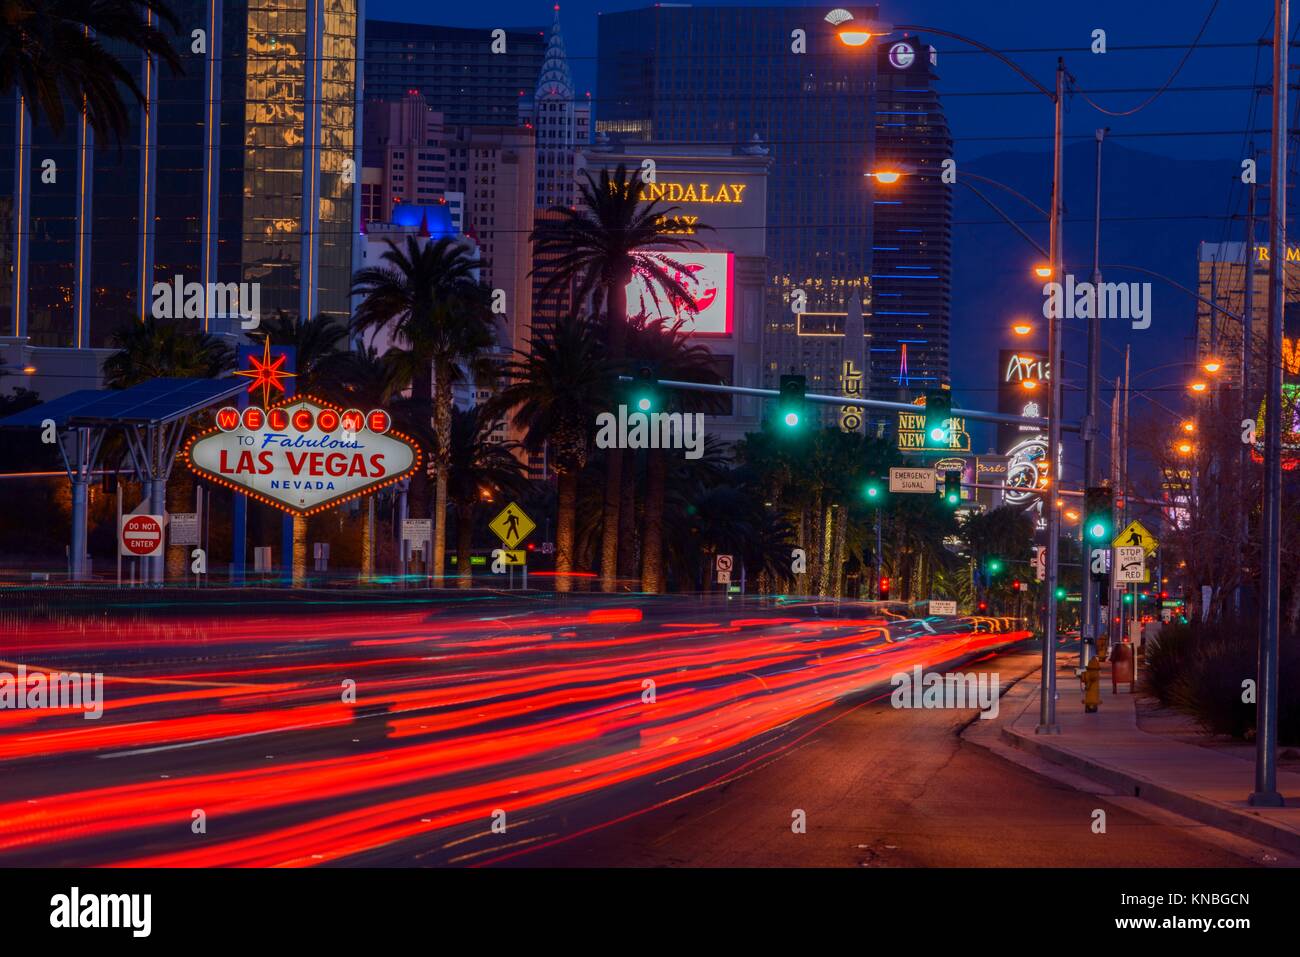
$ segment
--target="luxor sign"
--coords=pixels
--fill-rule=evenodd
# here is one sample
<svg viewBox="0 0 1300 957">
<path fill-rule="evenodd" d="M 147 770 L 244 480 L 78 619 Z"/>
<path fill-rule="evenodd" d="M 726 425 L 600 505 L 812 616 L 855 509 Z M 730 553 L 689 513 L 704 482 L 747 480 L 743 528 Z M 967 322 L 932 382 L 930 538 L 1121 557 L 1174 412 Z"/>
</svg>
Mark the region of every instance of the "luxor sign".
<svg viewBox="0 0 1300 957">
<path fill-rule="evenodd" d="M 295 514 L 311 514 L 390 485 L 412 474 L 420 465 L 420 450 L 410 438 L 391 429 L 391 416 L 384 410 L 345 410 L 309 396 L 299 396 L 264 409 L 253 405 L 243 410 L 227 406 L 216 411 L 214 427 L 192 439 L 184 452 L 190 469 L 204 479 L 241 491 L 260 501 Z"/>
</svg>

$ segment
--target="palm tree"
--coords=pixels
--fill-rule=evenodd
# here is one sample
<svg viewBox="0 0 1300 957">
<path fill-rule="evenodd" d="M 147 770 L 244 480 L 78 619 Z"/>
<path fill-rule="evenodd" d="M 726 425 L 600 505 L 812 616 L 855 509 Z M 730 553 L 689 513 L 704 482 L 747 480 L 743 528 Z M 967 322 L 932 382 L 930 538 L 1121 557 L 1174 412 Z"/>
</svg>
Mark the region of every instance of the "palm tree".
<svg viewBox="0 0 1300 957">
<path fill-rule="evenodd" d="M 496 419 L 485 414 L 483 405 L 464 410 L 454 409 L 452 415 L 449 467 L 449 498 L 455 506 L 457 515 L 457 561 L 460 587 L 469 588 L 472 584 L 471 553 L 474 513 L 478 502 L 504 496 L 521 494 L 527 486 L 525 467 L 514 453 L 518 443 L 490 441 Z"/>
<path fill-rule="evenodd" d="M 194 329 L 191 324 L 179 320 L 157 319 L 149 316 L 143 322 L 126 324 L 113 333 L 111 344 L 116 351 L 105 361 L 104 380 L 108 388 L 121 389 L 160 377 L 191 377 L 212 378 L 235 367 L 234 352 L 217 337 Z"/>
<path fill-rule="evenodd" d="M 137 71 L 123 64 L 103 41 L 129 46 L 146 55 L 158 57 L 178 74 L 182 63 L 166 35 L 153 24 L 161 20 L 177 31 L 181 23 L 162 0 L 0 0 L 0 94 L 16 90 L 23 98 L 34 120 L 44 120 L 57 136 L 66 127 L 65 105 L 83 112 L 98 139 L 120 141 L 130 127 L 123 89 L 147 108 L 147 96 L 137 85 Z"/>
<path fill-rule="evenodd" d="M 392 368 L 377 353 L 373 346 L 363 346 L 355 350 L 332 353 L 323 361 L 322 376 L 328 380 L 340 404 L 365 409 L 387 406 L 395 424 L 409 435 L 428 438 L 430 413 L 427 404 L 421 405 L 419 414 L 414 414 L 409 401 L 390 402 L 392 393 L 403 385 L 394 381 Z M 376 543 L 372 538 L 369 517 L 374 501 L 372 496 L 367 503 L 367 517 L 362 522 L 362 580 L 369 580 L 374 574 Z"/>
<path fill-rule="evenodd" d="M 706 348 L 692 341 L 682 329 L 682 320 L 641 320 L 631 325 L 631 350 L 637 359 L 652 363 L 659 377 L 672 380 L 717 383 L 720 379 L 712 353 Z M 670 450 L 649 448 L 646 452 L 646 487 L 642 526 L 641 587 L 645 592 L 658 593 L 664 590 L 663 543 L 665 494 Z M 663 397 L 663 411 L 683 411 L 682 393 L 673 391 Z"/>
<path fill-rule="evenodd" d="M 514 426 L 525 432 L 523 447 L 530 452 L 538 452 L 547 445 L 558 479 L 558 499 L 556 533 L 556 590 L 571 591 L 574 566 L 575 522 L 579 474 L 586 462 L 593 423 L 598 412 L 608 406 L 614 366 L 604 353 L 591 321 L 574 316 L 561 317 L 549 336 L 534 334 L 527 353 L 517 353 L 503 371 L 509 384 L 487 404 L 484 414 L 490 417 L 508 413 Z"/>
<path fill-rule="evenodd" d="M 364 297 L 352 320 L 354 332 L 387 330 L 396 347 L 385 357 L 399 374 L 410 377 L 413 400 L 431 401 L 435 436 L 431 466 L 435 471 L 434 540 L 431 574 L 440 581 L 445 566 L 447 474 L 454 382 L 469 374 L 476 382 L 491 382 L 495 368 L 484 354 L 496 344 L 495 320 L 491 308 L 491 291 L 474 277 L 482 264 L 471 256 L 471 246 L 448 237 L 422 244 L 417 237 L 408 237 L 405 252 L 390 240 L 380 260 L 385 264 L 360 270 L 354 276 L 352 293 Z M 423 474 L 411 485 L 418 515 L 426 505 Z"/>
<path fill-rule="evenodd" d="M 344 354 L 339 348 L 347 339 L 347 328 L 335 318 L 321 314 L 302 322 L 281 308 L 275 315 L 262 323 L 259 329 L 274 344 L 294 348 L 295 391 L 299 393 L 331 392 L 333 384 L 332 373 L 339 368 L 338 359 Z M 307 562 L 307 516 L 296 512 L 293 516 L 293 549 L 292 564 L 295 582 L 299 579 L 299 569 L 305 570 Z"/>
<path fill-rule="evenodd" d="M 603 169 L 597 179 L 586 169 L 579 189 L 581 201 L 578 208 L 552 207 L 558 218 L 542 222 L 531 235 L 537 257 L 547 259 L 552 273 L 538 291 L 541 299 L 565 288 L 572 288 L 575 305 L 592 299 L 592 315 L 604 315 L 610 357 L 615 364 L 623 361 L 627 331 L 628 305 L 627 288 L 635 276 L 641 276 L 657 309 L 661 292 L 671 304 L 694 312 L 696 301 L 680 277 L 691 276 L 687 267 L 664 253 L 699 247 L 698 241 L 669 233 L 669 222 L 676 207 L 641 200 L 641 181 L 620 164 L 613 174 Z M 623 458 L 620 449 L 608 449 L 601 550 L 602 590 L 613 591 L 617 580 L 618 534 Z"/>
<path fill-rule="evenodd" d="M 297 391 L 307 393 L 323 392 L 330 393 L 338 387 L 345 368 L 345 356 L 351 355 L 345 348 L 348 335 L 347 326 L 337 319 L 321 314 L 303 322 L 281 309 L 275 315 L 262 321 L 259 329 L 276 345 L 294 348 L 295 384 Z"/>
</svg>

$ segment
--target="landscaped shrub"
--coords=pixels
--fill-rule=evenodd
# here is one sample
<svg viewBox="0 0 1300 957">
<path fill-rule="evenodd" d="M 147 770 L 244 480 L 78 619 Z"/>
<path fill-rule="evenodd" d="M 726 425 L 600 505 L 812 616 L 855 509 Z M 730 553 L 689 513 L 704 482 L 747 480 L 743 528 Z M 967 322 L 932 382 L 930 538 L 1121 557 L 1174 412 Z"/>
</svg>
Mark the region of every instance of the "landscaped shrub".
<svg viewBox="0 0 1300 957">
<path fill-rule="evenodd" d="M 1245 683 L 1257 679 L 1258 627 L 1254 622 L 1226 621 L 1211 624 L 1165 625 L 1157 642 L 1147 650 L 1145 667 L 1141 671 L 1141 688 L 1164 704 L 1192 716 L 1205 731 L 1250 740 L 1256 728 L 1256 704 L 1244 701 Z M 1279 675 L 1279 742 L 1284 745 L 1300 744 L 1300 645 L 1294 636 L 1282 635 Z"/>
</svg>

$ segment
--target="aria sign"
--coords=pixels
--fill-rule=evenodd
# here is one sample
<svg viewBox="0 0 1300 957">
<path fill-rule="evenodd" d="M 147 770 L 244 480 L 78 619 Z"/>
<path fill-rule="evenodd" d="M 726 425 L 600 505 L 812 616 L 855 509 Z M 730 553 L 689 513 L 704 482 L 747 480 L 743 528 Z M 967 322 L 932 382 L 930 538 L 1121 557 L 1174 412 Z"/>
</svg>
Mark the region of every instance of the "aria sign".
<svg viewBox="0 0 1300 957">
<path fill-rule="evenodd" d="M 184 452 L 190 468 L 200 477 L 248 494 L 259 501 L 295 514 L 311 514 L 394 483 L 412 474 L 420 464 L 419 448 L 408 437 L 391 429 L 391 418 L 385 410 L 343 410 L 308 396 L 285 400 L 267 409 L 251 406 L 241 411 L 229 406 L 216 410 L 214 427 L 192 439 Z"/>
</svg>

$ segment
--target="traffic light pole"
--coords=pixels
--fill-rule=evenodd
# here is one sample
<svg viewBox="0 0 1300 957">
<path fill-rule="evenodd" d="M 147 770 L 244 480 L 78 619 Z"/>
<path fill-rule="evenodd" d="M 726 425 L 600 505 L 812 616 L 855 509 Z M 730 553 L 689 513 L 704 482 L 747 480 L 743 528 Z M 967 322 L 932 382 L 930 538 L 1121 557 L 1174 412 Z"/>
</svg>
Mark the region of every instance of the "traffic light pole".
<svg viewBox="0 0 1300 957">
<path fill-rule="evenodd" d="M 808 403 L 851 407 L 871 410 L 916 413 L 923 410 L 922 406 L 911 403 L 866 399 L 854 397 L 808 393 L 802 397 Z M 662 388 L 771 399 L 778 399 L 782 395 L 778 390 L 719 384 L 660 379 L 656 384 Z M 954 408 L 950 411 L 953 417 L 1000 424 L 1023 425 L 1041 429 L 1049 428 L 1049 420 L 1039 417 L 991 412 L 980 410 Z M 1081 432 L 1080 423 L 1063 423 L 1059 425 L 1062 431 Z M 631 376 L 623 375 L 617 378 L 622 382 L 634 382 Z"/>
<path fill-rule="evenodd" d="M 1097 483 L 1097 457 L 1096 453 L 1100 352 L 1100 322 L 1098 304 L 1095 300 L 1088 326 L 1088 355 L 1086 385 L 1086 411 L 1083 425 L 1084 487 L 1094 487 Z M 1082 627 L 1081 632 L 1080 667 L 1085 668 L 1095 651 L 1099 635 L 1098 585 L 1092 573 L 1091 554 L 1094 546 L 1085 528 L 1083 539 Z M 1092 277 L 1093 296 L 1097 297 L 1101 282 L 1100 259 L 1101 165 L 1103 140 L 1107 129 L 1097 129 L 1096 170 L 1094 219 L 1094 259 Z"/>
<path fill-rule="evenodd" d="M 880 599 L 880 583 L 882 579 L 882 531 L 881 506 L 877 504 L 875 510 L 875 535 L 876 539 L 875 554 L 875 577 L 876 583 L 877 599 Z"/>
</svg>

